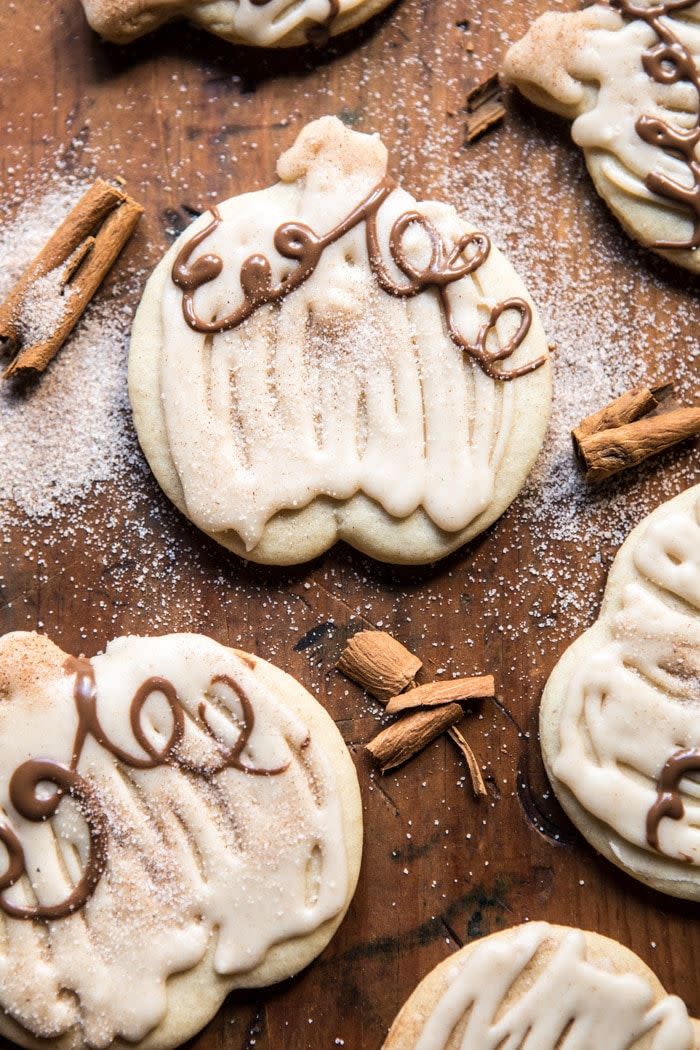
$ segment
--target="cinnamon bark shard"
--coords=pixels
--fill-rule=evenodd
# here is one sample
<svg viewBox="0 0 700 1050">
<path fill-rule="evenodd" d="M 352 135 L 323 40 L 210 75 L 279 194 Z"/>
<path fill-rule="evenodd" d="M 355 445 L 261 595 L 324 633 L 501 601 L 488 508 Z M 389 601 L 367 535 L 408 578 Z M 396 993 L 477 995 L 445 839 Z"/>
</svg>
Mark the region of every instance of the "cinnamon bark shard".
<svg viewBox="0 0 700 1050">
<path fill-rule="evenodd" d="M 98 179 L 67 216 L 0 305 L 0 347 L 6 352 L 18 351 L 4 374 L 8 376 L 25 371 L 43 372 L 65 342 L 136 227 L 143 209 L 121 190 Z"/>
<path fill-rule="evenodd" d="M 487 791 L 478 762 L 467 740 L 457 727 L 453 726 L 448 730 L 448 734 L 455 743 L 458 748 L 465 759 L 470 776 L 474 798 L 487 797 Z"/>
<path fill-rule="evenodd" d="M 423 662 L 388 633 L 381 631 L 361 631 L 350 639 L 337 664 L 337 669 L 360 685 L 374 697 L 384 703 L 411 685 Z"/>
<path fill-rule="evenodd" d="M 572 433 L 575 450 L 584 467 L 586 479 L 594 483 L 600 482 L 684 440 L 700 434 L 700 408 L 680 408 L 659 411 L 672 389 L 670 385 L 636 389 L 628 392 L 600 411 L 586 418 Z"/>
<path fill-rule="evenodd" d="M 419 752 L 447 729 L 453 726 L 463 718 L 463 711 L 459 704 L 454 703 L 435 708 L 430 708 L 410 714 L 387 727 L 366 745 L 366 749 L 379 764 L 380 771 L 384 773 L 401 765 Z"/>
<path fill-rule="evenodd" d="M 436 681 L 416 687 L 403 694 L 392 697 L 387 704 L 387 713 L 394 714 L 410 709 L 443 705 L 450 702 L 495 696 L 495 684 L 493 675 L 467 677 L 444 681 Z"/>
<path fill-rule="evenodd" d="M 466 144 L 471 143 L 502 121 L 506 114 L 506 110 L 503 104 L 503 92 L 498 73 L 494 73 L 469 92 L 466 103 L 467 116 L 466 125 Z"/>
</svg>

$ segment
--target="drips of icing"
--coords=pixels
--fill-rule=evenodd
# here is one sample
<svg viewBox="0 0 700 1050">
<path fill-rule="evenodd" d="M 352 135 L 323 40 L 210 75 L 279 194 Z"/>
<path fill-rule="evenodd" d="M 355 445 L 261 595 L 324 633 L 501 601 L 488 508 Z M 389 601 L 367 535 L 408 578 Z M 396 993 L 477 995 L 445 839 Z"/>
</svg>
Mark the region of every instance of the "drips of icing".
<svg viewBox="0 0 700 1050">
<path fill-rule="evenodd" d="M 325 17 L 317 18 L 313 13 L 305 16 L 313 18 L 313 23 L 307 30 L 307 40 L 318 47 L 326 42 L 331 33 L 333 23 L 340 13 L 342 0 L 326 0 L 328 9 Z M 250 4 L 256 7 L 261 8 L 269 6 L 275 0 L 249 0 Z"/>
<path fill-rule="evenodd" d="M 386 182 L 386 152 L 377 139 L 356 134 L 329 117 L 308 126 L 278 165 L 282 181 L 266 190 L 233 199 L 219 206 L 220 221 L 204 220 L 170 264 L 180 287 L 167 278 L 161 297 L 162 347 L 159 378 L 164 427 L 188 517 L 214 535 L 234 530 L 249 551 L 259 541 L 268 522 L 280 511 L 304 507 L 323 495 L 342 502 L 362 492 L 394 518 L 402 520 L 422 508 L 434 524 L 452 534 L 464 528 L 487 508 L 520 402 L 514 386 L 491 379 L 454 345 L 460 340 L 491 372 L 523 340 L 513 370 L 533 366 L 530 339 L 523 334 L 530 317 L 522 305 L 504 313 L 487 295 L 505 276 L 496 253 L 445 205 L 420 204 Z M 452 336 L 445 325 L 445 307 L 452 321 Z M 320 215 L 327 233 L 316 234 Z"/>
<path fill-rule="evenodd" d="M 261 46 L 273 46 L 291 35 L 298 37 L 304 32 L 307 40 L 314 45 L 324 44 L 335 28 L 336 20 L 342 15 L 349 15 L 368 0 L 298 0 L 294 3 L 284 0 L 219 0 L 215 4 L 208 0 L 118 0 L 83 0 L 87 15 L 94 28 L 111 39 L 133 39 L 172 18 L 186 17 L 225 38 L 245 41 Z"/>
<path fill-rule="evenodd" d="M 659 249 L 696 249 L 700 244 L 700 74 L 698 70 L 700 31 L 691 21 L 700 21 L 700 4 L 695 0 L 669 0 L 657 3 L 637 3 L 632 0 L 611 0 L 610 4 L 597 4 L 580 12 L 544 16 L 510 52 L 506 63 L 512 79 L 544 89 L 553 107 L 573 118 L 572 135 L 579 147 L 606 155 L 603 164 L 606 176 L 627 195 L 643 201 L 662 202 L 681 217 L 687 216 L 689 227 L 688 237 L 654 239 L 649 246 Z"/>
<path fill-rule="evenodd" d="M 332 32 L 333 24 L 340 14 L 355 7 L 365 0 L 303 0 L 296 4 L 282 3 L 278 0 L 244 0 L 228 13 L 231 25 L 226 27 L 246 39 L 262 45 L 274 44 L 307 21 L 306 37 L 309 42 L 317 47 L 325 44 Z"/>
<path fill-rule="evenodd" d="M 22 685 L 0 705 L 3 774 L 0 795 L 4 826 L 11 826 L 22 846 L 23 870 L 17 868 L 12 846 L 2 888 L 4 917 L 0 955 L 0 1006 L 10 1017 L 38 1038 L 57 1037 L 80 1025 L 86 1045 L 103 1048 L 116 1038 L 139 1041 L 165 1017 L 167 977 L 196 965 L 212 946 L 214 971 L 225 977 L 257 968 L 273 945 L 310 932 L 338 913 L 346 901 L 348 878 L 341 812 L 333 770 L 300 719 L 279 703 L 268 681 L 228 650 L 194 635 L 163 638 L 118 640 L 92 662 L 73 662 L 70 674 Z M 81 908 L 67 915 L 69 899 L 93 869 L 91 850 L 101 849 L 101 869 Z M 39 911 L 45 922 L 16 921 L 12 908 Z M 61 800 L 45 789 L 51 783 L 67 792 Z M 23 762 L 27 755 L 55 755 L 53 760 Z M 89 800 L 75 789 L 75 782 L 88 786 Z M 10 773 L 22 769 L 18 785 Z M 42 807 L 48 819 L 36 820 Z M 95 836 L 96 820 L 104 837 Z"/>
<path fill-rule="evenodd" d="M 623 587 L 618 610 L 604 628 L 604 637 L 591 657 L 575 670 L 568 685 L 560 722 L 560 749 L 553 766 L 554 775 L 570 789 L 582 806 L 632 845 L 646 851 L 659 851 L 668 857 L 694 866 L 700 865 L 700 785 L 688 775 L 698 770 L 700 683 L 700 503 L 699 499 L 682 511 L 671 505 L 656 512 L 635 544 L 632 560 L 635 578 Z"/>
<path fill-rule="evenodd" d="M 497 1050 L 527 1046 L 528 1050 L 556 1050 L 565 1034 L 565 1046 L 578 1050 L 599 1047 L 608 1050 L 630 1050 L 639 1038 L 652 1034 L 649 1050 L 692 1050 L 694 1043 L 692 1027 L 684 1004 L 676 996 L 666 996 L 656 1003 L 652 988 L 640 975 L 616 973 L 588 960 L 585 935 L 580 931 L 568 930 L 558 944 L 551 945 L 553 933 L 545 923 L 532 923 L 512 931 L 510 936 L 489 937 L 475 947 L 461 963 L 457 956 L 447 989 L 428 1018 L 415 1046 L 415 1050 L 444 1050 L 453 1045 L 460 1050 Z M 510 991 L 529 966 L 538 964 L 538 953 L 544 948 L 554 951 L 523 989 L 509 998 Z M 452 1044 L 457 1029 L 461 1033 Z"/>
</svg>

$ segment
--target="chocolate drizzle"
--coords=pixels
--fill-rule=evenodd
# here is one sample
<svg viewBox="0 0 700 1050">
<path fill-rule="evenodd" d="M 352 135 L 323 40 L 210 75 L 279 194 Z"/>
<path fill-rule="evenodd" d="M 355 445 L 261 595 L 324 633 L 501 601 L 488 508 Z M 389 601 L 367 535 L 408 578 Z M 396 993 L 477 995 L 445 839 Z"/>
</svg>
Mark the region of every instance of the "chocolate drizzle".
<svg viewBox="0 0 700 1050">
<path fill-rule="evenodd" d="M 21 841 L 9 822 L 5 820 L 0 825 L 0 839 L 6 847 L 9 857 L 8 868 L 0 880 L 0 906 L 7 916 L 19 919 L 59 919 L 80 909 L 92 895 L 105 869 L 107 856 L 107 823 L 92 788 L 75 770 L 50 759 L 41 758 L 27 761 L 17 768 L 10 779 L 9 790 L 10 801 L 20 816 L 33 823 L 42 823 L 54 817 L 64 796 L 69 796 L 77 802 L 87 822 L 89 831 L 89 850 L 84 872 L 68 897 L 55 905 L 15 905 L 1 895 L 26 873 L 26 863 Z M 37 792 L 42 783 L 52 783 L 56 789 L 50 797 L 42 799 Z"/>
<path fill-rule="evenodd" d="M 218 207 L 211 208 L 212 220 L 180 249 L 172 269 L 172 281 L 183 291 L 182 307 L 185 320 L 190 328 L 201 334 L 216 334 L 236 328 L 262 306 L 278 302 L 300 286 L 314 273 L 325 249 L 364 221 L 371 272 L 384 292 L 398 298 L 411 298 L 430 288 L 437 290 L 451 340 L 475 361 L 490 378 L 503 381 L 514 379 L 534 371 L 546 362 L 543 356 L 507 372 L 496 365 L 512 356 L 527 336 L 532 322 L 532 312 L 528 303 L 519 298 L 509 298 L 492 309 L 489 319 L 481 327 L 474 341 L 470 342 L 458 331 L 447 293 L 450 285 L 475 272 L 487 259 L 492 245 L 484 233 L 468 233 L 451 247 L 446 245 L 439 232 L 426 216 L 414 211 L 405 212 L 393 223 L 389 240 L 390 257 L 406 279 L 406 283 L 397 283 L 389 273 L 382 258 L 377 229 L 377 212 L 397 186 L 388 178 L 378 184 L 361 203 L 325 235 L 320 236 L 304 223 L 283 223 L 274 233 L 274 248 L 282 256 L 299 264 L 280 284 L 273 285 L 270 260 L 261 253 L 252 254 L 242 264 L 239 277 L 243 298 L 242 304 L 225 317 L 207 322 L 197 314 L 194 299 L 197 290 L 221 275 L 224 264 L 220 256 L 208 252 L 190 262 L 193 253 L 223 222 Z M 431 256 L 426 266 L 419 268 L 408 261 L 403 242 L 405 233 L 411 225 L 420 225 L 430 240 Z M 516 332 L 497 350 L 488 349 L 487 342 L 501 316 L 508 311 L 518 314 L 520 319 Z"/>
<path fill-rule="evenodd" d="M 693 181 L 692 186 L 687 186 L 659 172 L 650 172 L 645 179 L 645 185 L 652 192 L 688 210 L 693 218 L 693 234 L 685 241 L 656 241 L 652 246 L 658 249 L 681 249 L 696 250 L 700 245 L 700 162 L 697 151 L 700 140 L 700 76 L 692 54 L 662 19 L 695 6 L 698 0 L 668 0 L 664 2 L 640 3 L 633 0 L 610 0 L 610 4 L 628 18 L 644 21 L 655 33 L 659 41 L 643 53 L 642 61 L 645 72 L 659 84 L 670 85 L 684 81 L 692 85 L 698 93 L 698 112 L 694 126 L 689 129 L 677 128 L 656 117 L 643 116 L 638 119 L 635 126 L 638 135 L 647 143 L 680 156 L 687 165 Z"/>
<path fill-rule="evenodd" d="M 649 846 L 660 853 L 659 840 L 659 826 L 662 819 L 666 817 L 675 820 L 681 820 L 684 814 L 684 805 L 679 788 L 680 780 L 692 773 L 700 773 L 700 749 L 693 748 L 678 750 L 667 760 L 659 777 L 657 798 L 648 812 L 646 822 L 646 836 Z"/>
<path fill-rule="evenodd" d="M 13 919 L 50 920 L 63 918 L 82 908 L 94 892 L 106 867 L 108 851 L 108 825 L 106 815 L 93 789 L 77 770 L 86 740 L 91 737 L 122 764 L 134 769 L 144 770 L 164 766 L 178 767 L 205 779 L 230 768 L 253 776 L 276 776 L 286 771 L 288 764 L 270 769 L 247 764 L 242 757 L 255 725 L 254 709 L 249 698 L 231 677 L 223 674 L 214 676 L 209 685 L 223 684 L 233 692 L 241 706 L 241 729 L 233 745 L 222 745 L 208 722 L 206 701 L 201 701 L 198 711 L 202 730 L 218 744 L 219 756 L 210 764 L 197 764 L 180 751 L 185 729 L 185 710 L 172 683 L 161 676 L 148 677 L 137 689 L 130 703 L 129 714 L 131 730 L 144 756 L 131 754 L 112 741 L 101 724 L 97 712 L 97 693 L 94 671 L 89 659 L 69 657 L 64 666 L 67 673 L 74 676 L 73 696 L 78 718 L 70 765 L 66 766 L 49 758 L 35 758 L 22 763 L 10 777 L 9 799 L 19 815 L 32 823 L 43 823 L 54 817 L 63 798 L 67 796 L 76 802 L 87 824 L 89 835 L 88 855 L 82 876 L 65 899 L 54 905 L 19 905 L 9 902 L 2 894 L 27 874 L 24 850 L 19 836 L 7 818 L 0 816 L 0 839 L 8 854 L 7 868 L 0 878 L 0 909 Z M 147 737 L 142 718 L 147 701 L 155 694 L 164 696 L 173 722 L 166 742 L 158 749 Z M 41 784 L 52 784 L 56 790 L 47 797 L 38 793 Z"/>
</svg>

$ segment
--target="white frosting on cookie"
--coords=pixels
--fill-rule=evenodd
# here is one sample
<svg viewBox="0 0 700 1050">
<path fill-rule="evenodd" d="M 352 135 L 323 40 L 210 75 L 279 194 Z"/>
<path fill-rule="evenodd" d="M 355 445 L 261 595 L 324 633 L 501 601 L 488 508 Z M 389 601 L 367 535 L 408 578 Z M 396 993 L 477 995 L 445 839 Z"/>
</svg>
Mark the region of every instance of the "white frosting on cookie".
<svg viewBox="0 0 700 1050">
<path fill-rule="evenodd" d="M 396 519 L 404 519 L 421 507 L 434 524 L 450 533 L 463 529 L 490 505 L 496 474 L 513 425 L 515 384 L 493 380 L 449 336 L 438 291 L 431 287 L 408 299 L 384 292 L 370 266 L 367 223 L 361 221 L 324 250 L 312 275 L 279 302 L 261 306 L 232 330 L 209 335 L 193 330 L 183 318 L 183 291 L 168 278 L 162 300 L 163 347 L 160 368 L 161 409 L 187 515 L 206 532 L 236 531 L 249 550 L 259 541 L 267 523 L 280 511 L 304 507 L 319 496 L 343 501 L 362 491 Z M 198 316 L 207 320 L 228 316 L 244 302 L 240 279 L 242 266 L 254 254 L 269 259 L 274 286 L 298 267 L 275 251 L 274 232 L 285 223 L 302 223 L 321 238 L 340 223 L 386 179 L 387 154 L 378 137 L 355 134 L 330 117 L 308 126 L 278 164 L 279 183 L 268 189 L 226 201 L 219 209 L 222 221 L 194 251 L 189 265 L 210 254 L 223 260 L 222 274 L 197 289 L 193 299 Z M 499 300 L 501 263 L 494 250 L 476 272 L 450 284 L 445 295 L 457 331 L 474 342 Z M 418 204 L 403 190 L 390 191 L 378 210 L 377 231 L 382 263 L 396 284 L 407 284 L 388 250 L 392 226 L 401 215 L 414 210 L 429 218 L 448 252 L 472 229 L 448 205 Z M 416 224 L 406 229 L 401 246 L 415 267 L 425 267 L 431 254 L 428 233 Z M 487 344 L 493 351 L 513 337 L 519 317 L 509 310 L 497 322 Z M 521 366 L 537 355 L 528 337 L 503 367 Z M 189 239 L 212 220 L 207 214 L 184 236 Z"/>
<path fill-rule="evenodd" d="M 559 751 L 553 763 L 554 776 L 571 790 L 584 809 L 613 829 L 628 843 L 651 853 L 647 820 L 659 793 L 659 779 L 666 764 L 675 754 L 700 747 L 700 498 L 660 509 L 633 541 L 629 574 L 613 609 L 595 629 L 598 642 L 593 653 L 576 665 L 567 687 L 559 722 Z M 700 866 L 700 783 L 686 775 L 679 784 L 683 812 L 674 819 L 663 817 L 658 823 L 658 847 L 666 856 Z"/>
<path fill-rule="evenodd" d="M 654 203 L 673 212 L 678 225 L 672 239 L 692 238 L 695 222 L 686 208 L 649 188 L 646 179 L 653 173 L 672 179 L 681 186 L 693 189 L 694 179 L 689 164 L 676 151 L 647 140 L 638 132 L 639 118 L 662 122 L 681 132 L 695 128 L 698 122 L 699 92 L 687 78 L 663 84 L 645 69 L 646 53 L 662 44 L 657 32 L 646 21 L 625 16 L 600 2 L 579 12 L 549 13 L 536 21 L 526 36 L 509 50 L 505 66 L 507 74 L 528 96 L 573 120 L 572 137 L 591 156 L 602 158 L 602 170 L 609 181 L 630 198 Z M 662 17 L 658 24 L 688 51 L 700 69 L 700 3 Z M 700 163 L 700 141 L 693 152 Z"/>
<path fill-rule="evenodd" d="M 692 1028 L 684 1003 L 676 996 L 667 996 L 657 1002 L 650 984 L 638 974 L 615 973 L 613 968 L 588 960 L 585 934 L 577 930 L 567 931 L 557 944 L 547 923 L 532 923 L 512 931 L 509 937 L 488 937 L 454 965 L 448 976 L 448 988 L 428 1018 L 414 1047 L 419 1050 L 512 1050 L 527 1046 L 527 1050 L 553 1050 L 566 1044 L 567 1050 L 628 1050 L 642 1037 L 653 1032 L 649 1050 L 691 1050 L 694 1044 Z M 540 965 L 538 954 L 546 946 L 551 955 Z"/>
<path fill-rule="evenodd" d="M 263 674 L 223 647 L 199 636 L 119 639 L 91 661 L 102 744 L 91 731 L 82 745 L 76 771 L 94 793 L 106 822 L 106 865 L 87 901 L 75 913 L 44 921 L 13 918 L 0 911 L 0 1003 L 6 1014 L 36 1037 L 56 1037 L 77 1027 L 87 1045 L 104 1048 L 115 1038 L 139 1041 L 165 1017 L 168 977 L 195 966 L 210 951 L 215 975 L 245 975 L 263 962 L 272 946 L 311 932 L 340 912 L 346 902 L 349 880 L 340 801 L 330 762 L 304 722 L 281 701 Z M 38 823 L 25 819 L 14 806 L 8 786 L 14 771 L 29 759 L 48 758 L 69 766 L 78 728 L 75 674 L 63 668 L 61 651 L 35 636 L 8 636 L 0 647 L 2 698 L 0 705 L 0 806 L 23 845 L 26 874 L 2 895 L 4 906 L 51 906 L 66 900 L 86 869 L 91 833 L 83 813 L 73 800 L 64 798 L 54 819 Z M 182 738 L 168 761 L 151 768 L 136 768 L 148 755 L 138 741 L 129 709 L 140 686 L 152 676 L 163 676 L 176 689 L 183 727 Z M 137 720 L 153 750 L 162 751 L 173 728 L 173 711 L 158 688 L 152 688 Z M 231 767 L 203 776 L 252 724 L 240 761 L 245 767 L 284 771 L 264 777 Z M 52 669 L 36 672 L 24 656 L 13 673 L 13 653 L 29 645 L 51 649 Z M 246 698 L 255 721 L 248 720 L 237 692 Z M 113 750 L 122 749 L 136 764 L 117 760 Z M 56 789 L 43 783 L 36 793 L 46 798 Z"/>
<path fill-rule="evenodd" d="M 171 19 L 185 16 L 195 23 L 224 37 L 260 46 L 273 46 L 298 31 L 320 26 L 332 33 L 334 21 L 368 5 L 367 0 L 280 0 L 202 0 L 101 0 L 82 0 L 92 27 L 111 39 L 122 40 L 132 39 Z M 372 4 L 370 14 L 378 8 Z"/>
</svg>

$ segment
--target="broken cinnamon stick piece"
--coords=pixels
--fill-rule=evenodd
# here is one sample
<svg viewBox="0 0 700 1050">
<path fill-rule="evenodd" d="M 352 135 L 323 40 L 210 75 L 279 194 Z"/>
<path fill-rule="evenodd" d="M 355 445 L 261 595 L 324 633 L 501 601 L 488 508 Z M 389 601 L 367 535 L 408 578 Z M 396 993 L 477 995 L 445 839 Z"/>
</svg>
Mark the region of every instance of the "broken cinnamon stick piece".
<svg viewBox="0 0 700 1050">
<path fill-rule="evenodd" d="M 337 669 L 360 685 L 374 697 L 384 703 L 411 684 L 422 665 L 420 660 L 388 633 L 381 631 L 360 631 L 350 639 L 337 664 Z"/>
<path fill-rule="evenodd" d="M 586 479 L 591 482 L 598 483 L 653 456 L 682 441 L 700 434 L 700 408 L 680 408 L 675 410 L 644 417 L 633 422 L 594 433 L 580 441 L 578 445 L 579 455 L 584 466 Z"/>
<path fill-rule="evenodd" d="M 435 708 L 427 709 L 410 714 L 388 726 L 366 745 L 366 750 L 373 756 L 380 766 L 380 771 L 384 773 L 402 764 L 419 752 L 446 730 L 462 719 L 463 711 L 459 704 L 454 703 Z"/>
<path fill-rule="evenodd" d="M 413 708 L 436 706 L 455 701 L 464 701 L 475 698 L 495 697 L 495 683 L 492 675 L 485 675 L 442 681 L 436 681 L 420 686 L 400 695 L 392 697 L 387 704 L 387 713 L 394 714 Z"/>
<path fill-rule="evenodd" d="M 121 190 L 98 179 L 67 216 L 0 305 L 0 344 L 5 351 L 17 349 L 16 355 L 5 372 L 6 376 L 29 370 L 42 373 L 65 342 L 136 227 L 143 209 Z"/>
<path fill-rule="evenodd" d="M 471 90 L 467 96 L 466 107 L 467 112 L 466 129 L 466 143 L 471 143 L 502 121 L 506 114 L 506 110 L 503 104 L 503 92 L 498 73 L 495 73 Z"/>
<path fill-rule="evenodd" d="M 616 399 L 609 405 L 584 419 L 572 432 L 575 447 L 578 449 L 584 440 L 594 434 L 609 429 L 616 428 L 639 419 L 653 411 L 672 393 L 673 388 L 672 383 L 649 387 L 644 387 L 632 389 Z"/>
<path fill-rule="evenodd" d="M 487 791 L 478 762 L 467 740 L 457 727 L 453 726 L 448 730 L 448 734 L 455 743 L 465 759 L 470 776 L 473 793 L 475 798 L 483 797 L 487 796 Z"/>
</svg>

